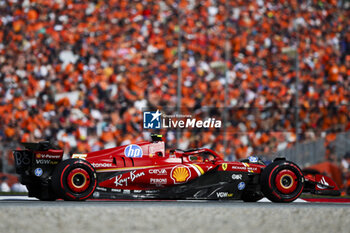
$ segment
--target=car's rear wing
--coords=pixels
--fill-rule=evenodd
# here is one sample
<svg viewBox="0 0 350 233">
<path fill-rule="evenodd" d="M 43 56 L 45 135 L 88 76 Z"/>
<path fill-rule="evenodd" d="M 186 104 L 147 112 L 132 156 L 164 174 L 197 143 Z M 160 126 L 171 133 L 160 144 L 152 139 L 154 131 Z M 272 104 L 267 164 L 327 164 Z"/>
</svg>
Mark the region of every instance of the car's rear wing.
<svg viewBox="0 0 350 233">
<path fill-rule="evenodd" d="M 45 151 L 51 149 L 59 149 L 52 145 L 50 142 L 46 141 L 41 141 L 36 143 L 30 142 L 21 143 L 26 149 L 34 151 Z"/>
<path fill-rule="evenodd" d="M 47 171 L 52 170 L 52 167 L 58 164 L 62 160 L 63 154 L 63 150 L 58 149 L 56 148 L 48 142 L 44 141 L 45 142 L 31 143 L 22 143 L 26 150 L 14 150 L 13 154 L 15 161 L 16 173 L 21 174 L 41 176 Z M 43 171 L 40 173 L 34 173 L 37 171 Z"/>
</svg>

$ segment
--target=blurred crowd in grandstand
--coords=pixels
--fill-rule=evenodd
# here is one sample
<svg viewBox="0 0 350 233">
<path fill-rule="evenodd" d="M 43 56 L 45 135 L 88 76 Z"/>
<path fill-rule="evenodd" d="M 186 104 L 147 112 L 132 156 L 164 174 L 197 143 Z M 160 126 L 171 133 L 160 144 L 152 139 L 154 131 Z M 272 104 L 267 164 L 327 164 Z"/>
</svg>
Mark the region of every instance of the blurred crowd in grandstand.
<svg viewBox="0 0 350 233">
<path fill-rule="evenodd" d="M 197 111 L 206 106 L 222 109 L 224 105 L 225 65 L 228 69 L 228 104 L 231 108 L 229 117 L 227 154 L 234 158 L 241 158 L 253 153 L 265 153 L 291 147 L 297 141 L 295 122 L 295 93 L 298 89 L 300 129 L 298 141 L 313 140 L 319 137 L 325 137 L 327 143 L 333 140 L 337 132 L 349 130 L 350 72 L 350 5 L 349 1 L 319 0 L 299 1 L 193 0 L 185 1 L 167 0 L 163 1 L 147 0 L 137 1 L 115 0 L 103 1 L 65 0 L 1 0 L 0 8 L 0 142 L 52 140 L 57 141 L 66 153 L 91 151 L 126 144 L 148 138 L 148 133 L 142 130 L 142 108 L 159 109 L 176 106 L 178 66 L 182 67 L 182 107 Z M 182 134 L 179 146 L 183 148 L 207 146 L 223 154 L 223 133 L 209 130 L 200 134 L 189 131 Z M 173 148 L 176 141 L 175 132 L 164 132 L 167 145 Z M 180 30 L 182 43 L 182 61 L 178 62 L 178 44 Z M 300 85 L 296 87 L 296 63 L 298 59 Z M 229 60 L 225 63 L 225 47 L 229 52 Z"/>
</svg>

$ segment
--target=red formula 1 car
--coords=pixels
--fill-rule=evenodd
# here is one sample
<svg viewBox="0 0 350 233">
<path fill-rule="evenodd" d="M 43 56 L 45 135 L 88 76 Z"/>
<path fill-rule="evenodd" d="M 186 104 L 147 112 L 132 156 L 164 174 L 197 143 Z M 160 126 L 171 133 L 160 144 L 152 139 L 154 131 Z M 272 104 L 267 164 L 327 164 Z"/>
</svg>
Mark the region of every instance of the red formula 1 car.
<svg viewBox="0 0 350 233">
<path fill-rule="evenodd" d="M 291 202 L 298 198 L 302 192 L 331 195 L 340 195 L 339 190 L 334 181 L 326 176 L 304 177 L 300 168 L 295 164 L 282 158 L 277 158 L 267 166 L 257 157 L 251 157 L 241 162 L 226 162 L 216 153 L 209 149 L 174 150 L 169 154 L 165 154 L 165 147 L 160 135 L 152 135 L 153 142 L 142 142 L 84 154 L 73 154 L 70 159 L 62 161 L 63 151 L 55 149 L 48 142 L 32 143 L 23 143 L 25 150 L 14 150 L 16 172 L 20 175 L 22 184 L 26 185 L 29 191 L 29 196 L 35 197 L 41 200 L 54 200 L 58 199 L 71 200 L 85 200 L 89 198 L 110 199 L 232 199 L 253 202 L 265 197 L 274 202 Z"/>
</svg>

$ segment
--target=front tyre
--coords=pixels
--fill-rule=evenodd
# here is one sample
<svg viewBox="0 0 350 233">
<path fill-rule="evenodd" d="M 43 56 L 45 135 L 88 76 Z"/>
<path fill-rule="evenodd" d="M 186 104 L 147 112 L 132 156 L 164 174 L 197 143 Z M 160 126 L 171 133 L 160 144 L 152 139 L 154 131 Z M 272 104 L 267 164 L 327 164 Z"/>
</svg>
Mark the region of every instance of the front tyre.
<svg viewBox="0 0 350 233">
<path fill-rule="evenodd" d="M 274 162 L 269 165 L 262 171 L 261 178 L 261 188 L 263 193 L 270 201 L 275 202 L 291 202 L 298 198 L 302 192 L 304 187 L 304 178 L 301 169 L 295 164 L 289 161 L 279 160 Z"/>
<path fill-rule="evenodd" d="M 67 200 L 78 200 L 80 201 L 88 199 L 93 193 L 97 185 L 96 172 L 90 163 L 84 160 L 80 159 L 67 159 L 69 160 L 62 161 L 55 169 L 52 176 L 52 189 L 57 193 L 60 198 Z"/>
</svg>

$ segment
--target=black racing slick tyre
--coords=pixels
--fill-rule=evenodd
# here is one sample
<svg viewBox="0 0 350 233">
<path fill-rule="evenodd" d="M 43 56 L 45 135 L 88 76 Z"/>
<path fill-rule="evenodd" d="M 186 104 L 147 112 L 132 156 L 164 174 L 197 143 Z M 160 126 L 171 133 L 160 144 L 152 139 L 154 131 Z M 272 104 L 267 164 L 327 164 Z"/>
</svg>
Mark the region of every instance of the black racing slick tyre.
<svg viewBox="0 0 350 233">
<path fill-rule="evenodd" d="M 51 188 L 52 187 L 46 187 L 40 184 L 31 183 L 26 185 L 28 192 L 28 196 L 31 197 L 35 197 L 42 201 L 54 201 L 56 200 L 56 196 Z"/>
<path fill-rule="evenodd" d="M 96 172 L 92 165 L 88 162 L 84 160 L 80 159 L 69 159 L 61 162 L 55 169 L 52 176 L 52 188 L 57 194 L 59 198 L 63 198 L 65 200 L 78 201 L 82 201 L 88 199 L 93 193 L 97 185 Z"/>
<path fill-rule="evenodd" d="M 263 193 L 270 201 L 275 202 L 285 202 L 283 203 L 291 202 L 298 198 L 301 194 L 303 190 L 304 186 L 304 178 L 301 169 L 295 164 L 289 161 L 279 160 L 274 162 L 269 165 L 262 171 L 261 178 L 261 189 Z"/>
</svg>

